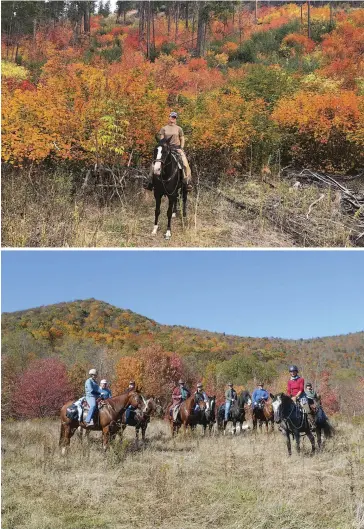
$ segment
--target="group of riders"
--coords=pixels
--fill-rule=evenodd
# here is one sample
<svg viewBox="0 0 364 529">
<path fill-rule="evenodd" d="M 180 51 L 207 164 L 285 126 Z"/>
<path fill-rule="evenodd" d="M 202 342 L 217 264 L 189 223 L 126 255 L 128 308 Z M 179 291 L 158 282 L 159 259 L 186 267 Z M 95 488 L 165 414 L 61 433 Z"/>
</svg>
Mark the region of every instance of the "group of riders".
<svg viewBox="0 0 364 529">
<path fill-rule="evenodd" d="M 321 406 L 321 398 L 315 390 L 310 382 L 305 383 L 304 378 L 298 375 L 299 370 L 295 364 L 289 367 L 290 378 L 287 384 L 287 394 L 293 401 L 303 412 L 307 417 L 308 423 L 311 430 L 315 430 L 315 415 L 317 408 Z M 96 380 L 97 378 L 97 370 L 92 368 L 89 372 L 90 377 L 85 381 L 85 397 L 80 398 L 75 404 L 80 410 L 79 414 L 80 421 L 82 414 L 82 406 L 85 400 L 86 400 L 89 407 L 88 414 L 85 420 L 86 427 L 94 425 L 93 418 L 94 413 L 98 405 L 98 401 L 107 399 L 113 396 L 106 380 L 102 379 L 99 386 Z M 191 396 L 191 392 L 187 388 L 183 379 L 180 379 L 172 392 L 172 401 L 169 407 L 171 416 L 176 422 L 181 404 Z M 252 409 L 261 408 L 270 399 L 271 395 L 264 387 L 263 382 L 259 382 L 253 392 L 251 397 L 252 405 Z M 237 392 L 234 388 L 233 383 L 229 382 L 225 394 L 225 407 L 224 411 L 225 421 L 229 420 L 231 407 L 237 402 L 238 398 Z M 199 382 L 193 395 L 195 406 L 194 411 L 197 413 L 200 408 L 200 401 L 204 402 L 208 410 L 209 404 L 209 398 L 201 382 Z M 135 380 L 131 380 L 126 391 L 134 391 L 136 388 Z"/>
</svg>

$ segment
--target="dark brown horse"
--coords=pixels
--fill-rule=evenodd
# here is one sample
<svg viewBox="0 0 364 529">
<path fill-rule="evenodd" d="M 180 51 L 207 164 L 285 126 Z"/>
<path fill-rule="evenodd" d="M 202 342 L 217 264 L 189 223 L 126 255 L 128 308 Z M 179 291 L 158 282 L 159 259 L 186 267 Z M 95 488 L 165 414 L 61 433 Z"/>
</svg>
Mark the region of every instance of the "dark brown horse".
<svg viewBox="0 0 364 529">
<path fill-rule="evenodd" d="M 143 442 L 145 439 L 146 430 L 152 416 L 162 417 L 163 413 L 163 409 L 160 403 L 159 405 L 158 399 L 151 397 L 147 399 L 143 398 L 145 405 L 144 411 L 141 414 L 135 413 L 135 410 L 126 410 L 122 412 L 121 419 L 122 427 L 121 425 L 120 436 L 122 439 L 123 433 L 127 426 L 134 426 L 136 433 L 136 439 L 139 439 L 139 432 L 141 429 L 142 437 Z"/>
<path fill-rule="evenodd" d="M 261 432 L 263 423 L 266 425 L 266 430 L 267 434 L 269 430 L 268 431 L 269 422 L 271 425 L 271 431 L 275 430 L 274 429 L 274 413 L 272 403 L 271 401 L 265 401 L 265 399 L 260 399 L 257 403 L 257 405 L 252 409 L 253 430 L 257 430 L 257 425 L 259 420 L 259 427 Z"/>
<path fill-rule="evenodd" d="M 70 419 L 66 414 L 67 408 L 72 404 L 72 400 L 62 407 L 60 416 L 61 418 L 61 427 L 59 445 L 62 450 L 62 455 L 66 454 L 66 449 L 70 444 L 70 440 L 79 426 L 84 429 L 103 432 L 103 447 L 105 451 L 111 436 L 114 437 L 121 425 L 121 417 L 124 410 L 131 404 L 136 409 L 138 414 L 143 414 L 145 407 L 145 403 L 139 391 L 127 392 L 121 395 L 105 400 L 103 405 L 99 411 L 98 418 L 94 418 L 95 424 L 91 427 L 87 427 L 84 421 L 77 418 Z"/>
<path fill-rule="evenodd" d="M 174 415 L 173 405 L 170 405 L 168 409 L 168 418 L 170 423 L 172 436 L 178 432 L 182 425 L 186 434 L 188 426 L 190 426 L 192 430 L 196 425 L 198 421 L 198 415 L 195 411 L 196 402 L 194 396 L 190 396 L 180 404 L 176 418 Z M 198 402 L 200 410 L 198 411 L 203 411 L 205 407 L 205 403 L 202 401 Z"/>
</svg>

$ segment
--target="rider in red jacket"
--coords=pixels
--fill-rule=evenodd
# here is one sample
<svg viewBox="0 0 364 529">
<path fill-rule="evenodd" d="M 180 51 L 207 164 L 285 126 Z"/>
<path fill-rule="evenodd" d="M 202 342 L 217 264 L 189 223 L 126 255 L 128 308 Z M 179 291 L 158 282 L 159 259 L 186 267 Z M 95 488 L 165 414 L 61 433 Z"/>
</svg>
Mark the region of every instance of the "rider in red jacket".
<svg viewBox="0 0 364 529">
<path fill-rule="evenodd" d="M 304 393 L 304 379 L 298 375 L 298 370 L 297 366 L 293 365 L 289 369 L 291 376 L 288 382 L 287 389 L 287 394 L 294 400 L 299 399 Z"/>
<path fill-rule="evenodd" d="M 291 377 L 287 385 L 287 393 L 292 399 L 294 401 L 300 404 L 301 407 L 307 415 L 309 425 L 312 431 L 315 429 L 315 418 L 314 414 L 309 405 L 305 392 L 304 379 L 298 375 L 298 369 L 296 365 L 291 365 L 289 370 Z"/>
</svg>

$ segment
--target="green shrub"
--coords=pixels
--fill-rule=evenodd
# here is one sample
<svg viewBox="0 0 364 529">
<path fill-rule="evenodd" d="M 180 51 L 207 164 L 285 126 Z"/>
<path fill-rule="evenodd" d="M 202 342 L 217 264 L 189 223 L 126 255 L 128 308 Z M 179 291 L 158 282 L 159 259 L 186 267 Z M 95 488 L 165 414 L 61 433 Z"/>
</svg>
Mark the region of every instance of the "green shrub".
<svg viewBox="0 0 364 529">
<path fill-rule="evenodd" d="M 122 48 L 117 45 L 110 48 L 105 49 L 101 51 L 100 56 L 106 60 L 109 63 L 115 62 L 120 60 L 122 56 Z"/>
</svg>

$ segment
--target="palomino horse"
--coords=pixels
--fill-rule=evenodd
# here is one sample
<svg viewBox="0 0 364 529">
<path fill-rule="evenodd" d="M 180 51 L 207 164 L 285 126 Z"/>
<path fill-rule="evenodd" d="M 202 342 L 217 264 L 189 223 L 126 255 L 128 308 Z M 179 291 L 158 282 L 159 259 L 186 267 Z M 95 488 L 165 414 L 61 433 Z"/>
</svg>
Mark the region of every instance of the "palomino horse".
<svg viewBox="0 0 364 529">
<path fill-rule="evenodd" d="M 141 430 L 142 435 L 142 439 L 144 442 L 147 427 L 150 421 L 151 416 L 162 417 L 163 413 L 163 409 L 156 399 L 152 397 L 147 399 L 143 399 L 145 403 L 145 408 L 142 414 L 137 414 L 133 409 L 129 413 L 127 409 L 123 411 L 121 417 L 121 424 L 120 436 L 122 439 L 123 433 L 127 426 L 134 426 L 136 433 L 136 439 L 139 440 L 139 431 Z"/>
<path fill-rule="evenodd" d="M 292 399 L 283 393 L 273 396 L 272 404 L 274 413 L 274 421 L 280 425 L 279 429 L 286 437 L 287 447 L 289 457 L 292 453 L 290 435 L 296 440 L 296 449 L 299 454 L 300 451 L 300 434 L 302 433 L 306 434 L 311 443 L 312 449 L 312 455 L 315 451 L 315 440 L 310 428 L 308 421 L 307 416 L 300 407 L 292 401 Z"/>
<path fill-rule="evenodd" d="M 66 414 L 67 407 L 71 405 L 72 401 L 68 402 L 62 407 L 60 416 L 61 418 L 61 427 L 59 444 L 62 450 L 62 455 L 66 454 L 66 449 L 70 444 L 70 440 L 78 427 L 87 428 L 87 431 L 94 430 L 103 432 L 103 448 L 106 450 L 110 437 L 113 437 L 120 428 L 121 415 L 124 410 L 130 405 L 137 409 L 139 414 L 143 413 L 145 408 L 145 404 L 142 397 L 138 391 L 131 391 L 115 397 L 105 400 L 103 405 L 99 411 L 99 418 L 95 422 L 94 426 L 90 427 L 86 427 L 86 424 L 81 420 L 68 418 Z"/>
<path fill-rule="evenodd" d="M 261 431 L 263 423 L 266 425 L 266 430 L 268 434 L 268 428 L 269 422 L 271 425 L 271 431 L 275 430 L 274 429 L 274 414 L 273 409 L 272 402 L 268 402 L 264 399 L 260 399 L 257 403 L 257 405 L 253 408 L 252 413 L 253 426 L 253 430 L 257 430 L 258 420 L 260 429 Z"/>
<path fill-rule="evenodd" d="M 243 424 L 246 419 L 245 405 L 251 405 L 251 397 L 248 391 L 243 390 L 239 396 L 237 401 L 234 402 L 230 409 L 229 413 L 228 420 L 225 420 L 225 404 L 223 404 L 218 408 L 217 419 L 217 426 L 219 431 L 223 430 L 224 434 L 226 434 L 226 427 L 229 420 L 233 423 L 233 433 L 236 434 L 236 425 L 239 421 L 240 425 L 240 430 L 242 430 Z"/>
<path fill-rule="evenodd" d="M 180 164 L 177 153 L 169 146 L 170 138 L 160 140 L 159 144 L 154 150 L 153 173 L 154 196 L 156 202 L 154 227 L 151 235 L 156 235 L 158 230 L 158 220 L 160 213 L 161 198 L 167 195 L 169 204 L 167 214 L 168 224 L 165 236 L 167 240 L 171 238 L 171 225 L 172 213 L 176 213 L 177 209 L 176 206 L 180 188 L 182 192 L 183 208 L 183 217 L 186 217 L 187 197 L 187 189 L 183 182 L 183 172 L 180 168 Z"/>
<path fill-rule="evenodd" d="M 182 425 L 186 434 L 188 426 L 190 426 L 192 430 L 196 425 L 198 421 L 199 413 L 200 412 L 205 410 L 205 404 L 202 400 L 198 403 L 200 410 L 196 412 L 195 410 L 196 402 L 194 396 L 190 396 L 180 404 L 177 416 L 178 417 L 174 418 L 173 405 L 170 405 L 168 409 L 168 418 L 170 422 L 172 437 L 178 432 Z"/>
</svg>

